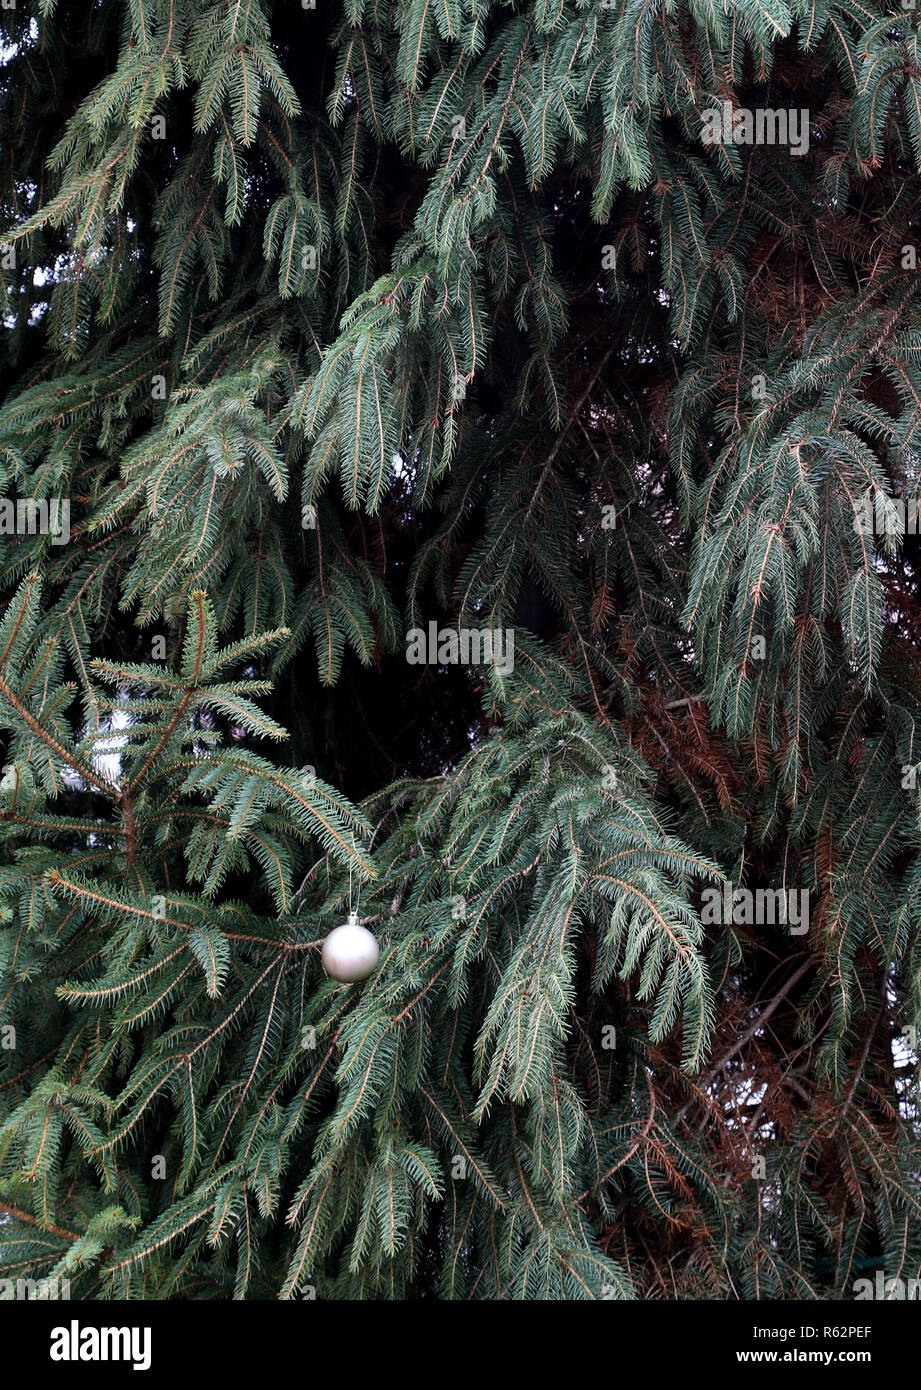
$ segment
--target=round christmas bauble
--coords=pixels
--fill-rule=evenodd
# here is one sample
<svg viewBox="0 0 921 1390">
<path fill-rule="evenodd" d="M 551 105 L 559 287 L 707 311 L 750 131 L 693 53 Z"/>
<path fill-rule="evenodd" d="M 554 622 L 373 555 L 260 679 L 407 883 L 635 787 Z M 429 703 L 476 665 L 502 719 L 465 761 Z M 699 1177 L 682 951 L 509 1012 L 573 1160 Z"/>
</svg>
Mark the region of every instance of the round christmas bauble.
<svg viewBox="0 0 921 1390">
<path fill-rule="evenodd" d="M 347 923 L 335 928 L 326 938 L 322 947 L 321 958 L 324 969 L 329 976 L 341 982 L 348 983 L 365 980 L 372 974 L 378 963 L 380 954 L 379 946 L 373 934 L 358 923 L 356 914 L 351 914 Z"/>
</svg>

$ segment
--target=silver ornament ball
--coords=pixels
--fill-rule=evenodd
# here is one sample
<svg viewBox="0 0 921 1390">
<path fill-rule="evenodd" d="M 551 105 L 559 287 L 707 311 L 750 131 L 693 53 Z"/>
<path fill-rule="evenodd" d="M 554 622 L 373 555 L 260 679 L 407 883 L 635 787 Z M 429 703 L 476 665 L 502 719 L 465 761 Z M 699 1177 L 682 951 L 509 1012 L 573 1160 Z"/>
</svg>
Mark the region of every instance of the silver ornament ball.
<svg viewBox="0 0 921 1390">
<path fill-rule="evenodd" d="M 373 934 L 358 923 L 357 915 L 352 913 L 346 923 L 336 928 L 328 935 L 323 944 L 321 954 L 322 963 L 327 975 L 343 983 L 350 983 L 365 980 L 372 974 L 379 961 L 380 949 Z"/>
</svg>

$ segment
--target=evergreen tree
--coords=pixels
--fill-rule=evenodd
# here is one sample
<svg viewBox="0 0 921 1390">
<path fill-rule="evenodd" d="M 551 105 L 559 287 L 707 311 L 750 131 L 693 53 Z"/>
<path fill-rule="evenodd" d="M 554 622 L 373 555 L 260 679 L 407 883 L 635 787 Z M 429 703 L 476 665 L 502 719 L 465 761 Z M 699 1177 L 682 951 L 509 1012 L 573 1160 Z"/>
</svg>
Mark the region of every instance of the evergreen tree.
<svg viewBox="0 0 921 1390">
<path fill-rule="evenodd" d="M 0 11 L 0 258 L 3 310 L 0 506 L 0 1278 L 69 1280 L 76 1299 L 849 1298 L 862 1270 L 917 1277 L 921 1260 L 917 1028 L 921 1027 L 921 558 L 913 516 L 921 432 L 921 45 L 918 10 L 879 0 L 410 0 L 23 0 Z M 350 911 L 378 937 L 382 959 L 364 983 L 326 977 L 320 946 Z M 415 665 L 409 646 L 433 624 L 459 640 Z M 511 660 L 467 653 L 459 639 L 490 632 Z"/>
</svg>

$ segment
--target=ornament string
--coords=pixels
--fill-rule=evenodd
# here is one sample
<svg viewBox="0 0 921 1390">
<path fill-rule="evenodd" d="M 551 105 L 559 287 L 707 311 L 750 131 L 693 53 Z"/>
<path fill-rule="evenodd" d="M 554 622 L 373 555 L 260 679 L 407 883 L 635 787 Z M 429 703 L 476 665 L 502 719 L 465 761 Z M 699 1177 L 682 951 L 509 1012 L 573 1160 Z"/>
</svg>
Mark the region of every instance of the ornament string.
<svg viewBox="0 0 921 1390">
<path fill-rule="evenodd" d="M 358 894 L 353 906 L 353 889 L 352 885 L 353 879 L 353 867 L 350 861 L 349 868 L 348 921 L 353 925 L 357 925 L 358 919 L 358 904 L 360 900 L 360 887 L 359 885 Z"/>
</svg>

